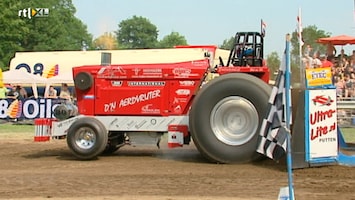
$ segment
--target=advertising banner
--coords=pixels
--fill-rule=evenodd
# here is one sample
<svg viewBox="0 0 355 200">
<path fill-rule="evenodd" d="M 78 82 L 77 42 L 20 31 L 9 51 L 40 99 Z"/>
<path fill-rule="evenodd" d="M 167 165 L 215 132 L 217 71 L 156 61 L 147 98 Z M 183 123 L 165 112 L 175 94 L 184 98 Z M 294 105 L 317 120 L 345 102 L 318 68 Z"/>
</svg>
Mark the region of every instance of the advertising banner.
<svg viewBox="0 0 355 200">
<path fill-rule="evenodd" d="M 308 105 L 306 109 L 306 141 L 308 148 L 309 155 L 307 160 L 316 158 L 329 157 L 336 157 L 338 153 L 337 123 L 337 115 L 336 94 L 335 89 L 325 89 L 321 90 L 307 90 L 306 97 L 306 105 Z"/>
<path fill-rule="evenodd" d="M 65 100 L 61 99 L 53 99 L 39 98 L 37 99 L 24 99 L 20 100 L 16 99 L 0 99 L 0 119 L 26 119 L 47 118 L 54 118 L 54 110 L 59 104 L 64 103 Z"/>
<path fill-rule="evenodd" d="M 331 68 L 317 68 L 315 69 L 306 69 L 306 86 L 311 88 L 314 87 L 323 87 L 332 86 L 332 79 Z"/>
</svg>

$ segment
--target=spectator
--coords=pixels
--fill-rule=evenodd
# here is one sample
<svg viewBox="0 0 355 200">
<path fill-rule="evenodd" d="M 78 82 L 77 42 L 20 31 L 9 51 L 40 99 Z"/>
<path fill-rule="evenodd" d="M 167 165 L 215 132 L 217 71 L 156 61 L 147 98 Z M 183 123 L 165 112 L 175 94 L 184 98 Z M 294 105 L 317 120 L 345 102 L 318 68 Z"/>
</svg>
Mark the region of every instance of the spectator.
<svg viewBox="0 0 355 200">
<path fill-rule="evenodd" d="M 67 84 L 66 83 L 62 84 L 62 85 L 59 97 L 67 100 L 71 102 L 72 100 L 72 96 Z"/>
<path fill-rule="evenodd" d="M 326 56 L 327 55 L 322 54 L 321 56 L 320 54 L 321 67 L 325 68 L 329 67 L 333 67 L 333 63 L 328 60 Z"/>
<path fill-rule="evenodd" d="M 302 62 L 304 65 L 306 70 L 307 69 L 313 68 L 312 67 L 312 58 L 310 57 L 306 57 L 302 58 Z"/>
<path fill-rule="evenodd" d="M 336 76 L 334 80 L 335 80 L 336 92 L 338 100 L 339 99 L 341 99 L 344 95 L 345 85 L 344 80 L 343 80 L 341 75 L 337 76 Z"/>
<path fill-rule="evenodd" d="M 308 69 L 312 68 L 312 60 L 313 60 L 311 56 L 310 57 L 310 53 L 312 49 L 310 45 L 307 45 L 304 52 L 304 58 L 303 56 L 302 60 L 304 64 L 306 69 Z"/>
<path fill-rule="evenodd" d="M 23 88 L 19 85 L 17 85 L 16 88 L 16 92 L 19 94 L 17 98 L 19 99 L 23 99 L 24 98 L 23 94 L 24 93 L 20 91 L 23 90 L 20 88 Z M 27 92 L 25 92 L 25 95 L 27 95 Z"/>
<path fill-rule="evenodd" d="M 310 54 L 312 50 L 312 47 L 309 45 L 307 45 L 304 52 L 304 56 L 306 57 L 310 57 Z"/>
<path fill-rule="evenodd" d="M 353 72 L 351 72 L 350 77 L 351 82 L 352 81 L 351 96 L 352 98 L 355 97 L 355 73 Z"/>
<path fill-rule="evenodd" d="M 330 61 L 335 56 L 337 51 L 336 50 L 336 49 L 333 44 L 328 44 L 327 47 L 327 55 L 326 53 L 328 61 Z"/>
<path fill-rule="evenodd" d="M 7 90 L 7 89 L 2 82 L 1 84 L 0 82 L 0 99 L 2 99 L 6 98 Z"/>
<path fill-rule="evenodd" d="M 23 98 L 28 98 L 28 96 L 27 92 L 22 86 L 18 85 L 18 89 L 20 94 Z"/>
<path fill-rule="evenodd" d="M 351 97 L 353 95 L 352 91 L 353 87 L 353 81 L 350 77 L 350 74 L 345 74 L 344 77 L 345 88 L 344 89 L 344 97 L 347 98 Z"/>
<path fill-rule="evenodd" d="M 355 60 L 355 50 L 352 51 L 351 59 L 352 61 Z"/>
<path fill-rule="evenodd" d="M 318 68 L 322 67 L 322 64 L 320 59 L 319 58 L 319 52 L 315 52 L 313 55 L 312 61 L 312 65 L 311 68 Z"/>
<path fill-rule="evenodd" d="M 343 62 L 345 58 L 346 60 L 348 56 L 346 55 L 344 49 L 342 48 L 340 53 L 337 58 L 338 60 L 338 61 L 342 62 L 339 64 L 343 64 L 342 63 Z"/>
<path fill-rule="evenodd" d="M 335 85 L 335 78 L 337 77 L 336 72 L 336 71 L 335 67 L 332 67 L 331 70 L 331 72 L 332 84 Z"/>
<path fill-rule="evenodd" d="M 57 94 L 57 90 L 51 85 L 50 87 L 49 85 L 49 88 L 45 95 L 45 98 L 58 98 Z"/>
<path fill-rule="evenodd" d="M 21 90 L 20 86 L 13 85 L 11 90 L 10 91 L 9 93 L 8 91 L 7 98 L 18 99 L 23 99 L 23 97 L 20 93 L 20 88 Z"/>
</svg>

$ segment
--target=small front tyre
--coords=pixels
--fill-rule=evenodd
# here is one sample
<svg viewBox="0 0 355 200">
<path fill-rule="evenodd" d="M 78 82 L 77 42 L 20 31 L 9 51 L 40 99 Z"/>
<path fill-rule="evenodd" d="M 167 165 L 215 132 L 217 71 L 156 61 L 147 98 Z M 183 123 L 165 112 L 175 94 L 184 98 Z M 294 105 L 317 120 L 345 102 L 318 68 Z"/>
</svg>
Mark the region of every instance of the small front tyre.
<svg viewBox="0 0 355 200">
<path fill-rule="evenodd" d="M 98 120 L 94 118 L 88 117 L 83 117 L 75 121 L 70 127 L 68 131 L 67 138 L 67 144 L 74 156 L 82 160 L 90 160 L 95 158 L 104 151 L 108 140 L 108 134 L 106 129 L 104 125 Z"/>
</svg>

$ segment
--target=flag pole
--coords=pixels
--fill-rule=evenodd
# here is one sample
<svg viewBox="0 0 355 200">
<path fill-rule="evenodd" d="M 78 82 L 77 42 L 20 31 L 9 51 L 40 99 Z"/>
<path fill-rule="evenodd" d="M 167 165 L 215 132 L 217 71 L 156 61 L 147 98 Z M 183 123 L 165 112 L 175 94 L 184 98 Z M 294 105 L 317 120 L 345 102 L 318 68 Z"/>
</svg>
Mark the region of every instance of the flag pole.
<svg viewBox="0 0 355 200">
<path fill-rule="evenodd" d="M 290 103 L 291 101 L 290 96 L 291 98 L 290 89 L 290 74 L 291 70 L 290 53 L 290 38 L 291 40 L 290 34 L 287 34 L 286 37 L 286 60 L 285 81 L 285 94 L 286 100 L 285 104 L 286 114 L 286 129 L 290 130 L 291 109 L 290 111 L 291 106 Z M 294 200 L 293 179 L 292 169 L 291 144 L 291 138 L 290 131 L 289 132 L 288 130 L 287 137 L 287 144 L 286 142 L 287 148 L 287 164 L 288 180 L 289 196 L 290 200 Z"/>
<path fill-rule="evenodd" d="M 305 72 L 302 60 L 302 48 L 303 44 L 302 37 L 302 21 L 301 12 L 301 8 L 299 8 L 298 14 L 299 22 L 298 20 L 298 25 L 299 43 L 299 59 L 300 77 L 300 84 L 301 88 L 305 88 Z"/>
</svg>

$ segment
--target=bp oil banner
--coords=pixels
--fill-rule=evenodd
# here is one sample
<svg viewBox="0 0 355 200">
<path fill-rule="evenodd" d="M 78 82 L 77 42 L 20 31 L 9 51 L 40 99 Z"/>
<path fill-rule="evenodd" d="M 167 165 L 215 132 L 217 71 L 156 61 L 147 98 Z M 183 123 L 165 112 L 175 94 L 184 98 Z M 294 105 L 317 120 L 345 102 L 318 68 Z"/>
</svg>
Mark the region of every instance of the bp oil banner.
<svg viewBox="0 0 355 200">
<path fill-rule="evenodd" d="M 66 101 L 62 99 L 53 99 L 39 98 L 37 99 L 24 99 L 20 100 L 16 99 L 0 99 L 0 119 L 24 119 L 47 118 L 54 118 L 53 113 L 54 115 L 54 110 L 56 106 Z"/>
</svg>

